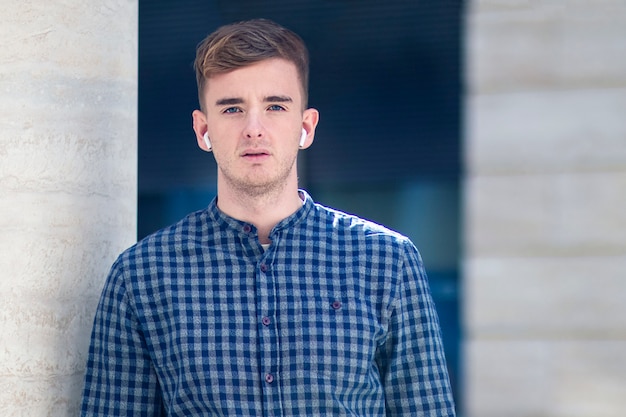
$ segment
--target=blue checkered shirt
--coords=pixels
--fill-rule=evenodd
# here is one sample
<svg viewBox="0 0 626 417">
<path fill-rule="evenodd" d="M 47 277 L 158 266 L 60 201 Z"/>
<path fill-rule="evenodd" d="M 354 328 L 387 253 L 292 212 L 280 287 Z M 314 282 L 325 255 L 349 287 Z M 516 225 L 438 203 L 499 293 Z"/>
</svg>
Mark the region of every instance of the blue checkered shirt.
<svg viewBox="0 0 626 417">
<path fill-rule="evenodd" d="M 375 224 L 316 204 L 301 190 L 305 202 L 301 209 L 275 226 L 270 235 L 272 245 L 265 251 L 258 241 L 255 226 L 224 215 L 213 201 L 207 209 L 192 213 L 178 223 L 152 235 L 125 251 L 112 266 L 96 313 L 88 359 L 81 415 L 101 416 L 454 416 L 455 412 L 436 313 L 419 253 L 407 238 Z"/>
</svg>

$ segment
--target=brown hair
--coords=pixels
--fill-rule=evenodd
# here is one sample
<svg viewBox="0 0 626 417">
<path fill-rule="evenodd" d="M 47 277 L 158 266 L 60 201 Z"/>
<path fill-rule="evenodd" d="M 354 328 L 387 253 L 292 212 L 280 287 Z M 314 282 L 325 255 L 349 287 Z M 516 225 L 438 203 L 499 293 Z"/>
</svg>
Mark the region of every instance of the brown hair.
<svg viewBox="0 0 626 417">
<path fill-rule="evenodd" d="M 211 76 L 225 73 L 271 58 L 282 58 L 294 64 L 301 82 L 303 94 L 303 104 L 306 108 L 308 93 L 309 62 L 308 51 L 302 39 L 295 33 L 272 21 L 265 19 L 254 19 L 222 26 L 206 37 L 197 47 L 194 65 L 196 76 L 200 106 L 204 110 L 204 94 L 206 83 Z"/>
</svg>

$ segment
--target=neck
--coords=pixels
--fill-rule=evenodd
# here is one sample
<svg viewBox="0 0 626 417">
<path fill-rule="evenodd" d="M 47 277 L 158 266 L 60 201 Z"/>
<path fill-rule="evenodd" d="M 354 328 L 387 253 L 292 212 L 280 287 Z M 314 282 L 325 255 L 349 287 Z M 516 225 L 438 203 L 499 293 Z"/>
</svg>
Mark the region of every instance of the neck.
<svg viewBox="0 0 626 417">
<path fill-rule="evenodd" d="M 218 206 L 222 212 L 236 219 L 253 224 L 257 228 L 258 238 L 261 244 L 272 243 L 269 239 L 269 235 L 274 226 L 297 211 L 303 204 L 298 192 L 297 183 L 293 184 L 288 184 L 281 189 L 272 190 L 266 193 L 258 194 L 252 194 L 234 190 L 230 187 L 224 186 L 220 187 L 220 182 L 218 178 Z"/>
</svg>

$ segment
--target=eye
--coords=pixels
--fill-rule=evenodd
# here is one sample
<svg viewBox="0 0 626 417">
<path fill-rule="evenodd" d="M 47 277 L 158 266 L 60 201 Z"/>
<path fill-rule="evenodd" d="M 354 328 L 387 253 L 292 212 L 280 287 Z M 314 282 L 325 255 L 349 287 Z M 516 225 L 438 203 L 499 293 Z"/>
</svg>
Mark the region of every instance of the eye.
<svg viewBox="0 0 626 417">
<path fill-rule="evenodd" d="M 271 104 L 268 108 L 268 110 L 273 111 L 284 111 L 285 109 L 284 107 L 276 104 L 272 105 Z"/>
<path fill-rule="evenodd" d="M 236 107 L 230 107 L 223 110 L 223 113 L 227 114 L 231 114 L 241 112 L 241 109 L 240 109 Z"/>
</svg>

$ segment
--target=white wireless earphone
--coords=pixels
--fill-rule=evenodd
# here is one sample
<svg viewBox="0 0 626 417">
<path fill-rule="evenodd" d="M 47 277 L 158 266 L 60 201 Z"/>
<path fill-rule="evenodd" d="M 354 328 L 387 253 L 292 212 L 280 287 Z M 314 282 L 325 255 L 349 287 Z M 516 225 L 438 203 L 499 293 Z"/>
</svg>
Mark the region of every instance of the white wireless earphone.
<svg viewBox="0 0 626 417">
<path fill-rule="evenodd" d="M 212 147 L 208 134 L 208 132 L 205 132 L 203 136 L 203 139 L 209 151 Z"/>
<path fill-rule="evenodd" d="M 304 145 L 306 141 L 307 137 L 307 133 L 305 129 L 303 128 L 302 127 L 302 132 L 301 137 L 299 142 L 299 146 L 301 149 Z"/>
</svg>

